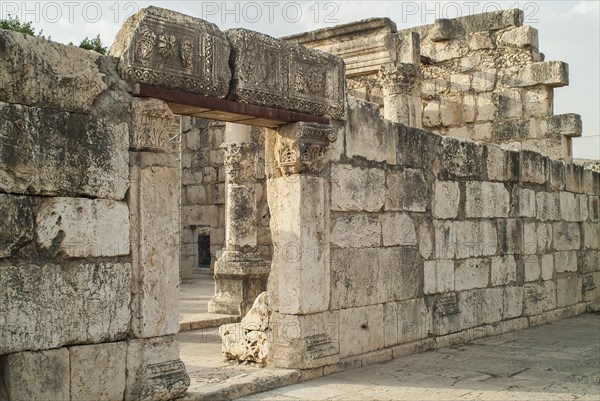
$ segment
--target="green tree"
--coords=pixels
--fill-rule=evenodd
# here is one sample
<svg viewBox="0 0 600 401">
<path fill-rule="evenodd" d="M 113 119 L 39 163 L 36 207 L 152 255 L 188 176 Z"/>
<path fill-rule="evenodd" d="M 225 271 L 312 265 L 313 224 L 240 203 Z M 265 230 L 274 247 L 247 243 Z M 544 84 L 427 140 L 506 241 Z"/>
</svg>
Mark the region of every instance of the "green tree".
<svg viewBox="0 0 600 401">
<path fill-rule="evenodd" d="M 81 41 L 79 47 L 84 49 L 96 51 L 97 52 L 104 55 L 107 53 L 107 47 L 103 47 L 101 42 L 100 35 L 97 35 L 96 38 L 90 39 L 87 37 Z"/>
<path fill-rule="evenodd" d="M 43 30 L 36 34 L 35 30 L 32 26 L 32 22 L 24 22 L 20 21 L 18 17 L 11 17 L 9 14 L 7 19 L 0 19 L 0 28 L 3 29 L 19 32 L 33 36 L 36 36 L 45 39 L 47 38 L 43 34 Z M 50 36 L 46 39 L 50 40 Z"/>
</svg>

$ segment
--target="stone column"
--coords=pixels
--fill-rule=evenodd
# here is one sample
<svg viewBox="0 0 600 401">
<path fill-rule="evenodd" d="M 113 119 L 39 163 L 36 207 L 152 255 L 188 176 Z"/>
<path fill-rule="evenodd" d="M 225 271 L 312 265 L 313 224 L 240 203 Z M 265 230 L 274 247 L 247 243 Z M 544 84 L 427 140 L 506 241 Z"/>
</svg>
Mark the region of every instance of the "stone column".
<svg viewBox="0 0 600 401">
<path fill-rule="evenodd" d="M 339 359 L 339 349 L 337 343 L 337 312 L 328 312 L 330 292 L 329 237 L 329 180 L 320 174 L 329 160 L 330 143 L 337 139 L 334 126 L 304 123 L 295 123 L 283 127 L 267 141 L 267 152 L 271 154 L 277 169 L 269 172 L 268 191 L 272 236 L 275 247 L 268 287 L 273 313 L 271 324 L 273 336 L 269 359 L 274 366 L 290 368 L 311 368 L 336 363 Z"/>
<path fill-rule="evenodd" d="M 226 123 L 226 142 L 222 146 L 226 172 L 225 250 L 215 264 L 215 295 L 208 305 L 209 312 L 238 315 L 245 315 L 258 295 L 265 290 L 271 263 L 259 255 L 257 247 L 257 224 L 258 220 L 256 191 L 257 187 L 257 144 L 250 140 L 250 126 Z"/>
<path fill-rule="evenodd" d="M 179 330 L 178 309 L 179 261 L 179 213 L 180 187 L 178 154 L 180 127 L 179 118 L 172 113 L 166 103 L 158 99 L 135 98 L 132 105 L 133 117 L 130 144 L 130 186 L 128 197 L 130 213 L 132 269 L 132 302 L 131 339 L 129 339 L 126 361 L 127 376 L 125 390 L 125 399 L 170 399 L 182 396 L 191 382 L 179 357 L 179 348 L 175 335 Z"/>
<path fill-rule="evenodd" d="M 384 97 L 384 118 L 413 127 L 421 127 L 421 107 L 419 72 L 419 65 L 408 63 L 384 64 L 380 69 L 378 77 L 382 86 Z"/>
</svg>

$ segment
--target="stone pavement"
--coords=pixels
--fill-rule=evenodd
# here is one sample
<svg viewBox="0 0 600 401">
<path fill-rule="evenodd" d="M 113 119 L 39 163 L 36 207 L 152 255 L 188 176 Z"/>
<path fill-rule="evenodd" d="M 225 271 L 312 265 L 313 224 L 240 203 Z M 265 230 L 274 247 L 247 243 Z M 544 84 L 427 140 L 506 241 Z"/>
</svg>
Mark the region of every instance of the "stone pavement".
<svg viewBox="0 0 600 401">
<path fill-rule="evenodd" d="M 470 344 L 450 347 L 408 356 L 380 364 L 360 368 L 242 398 L 241 400 L 470 400 L 600 400 L 600 313 L 589 313 L 543 326 L 474 341 Z"/>
</svg>

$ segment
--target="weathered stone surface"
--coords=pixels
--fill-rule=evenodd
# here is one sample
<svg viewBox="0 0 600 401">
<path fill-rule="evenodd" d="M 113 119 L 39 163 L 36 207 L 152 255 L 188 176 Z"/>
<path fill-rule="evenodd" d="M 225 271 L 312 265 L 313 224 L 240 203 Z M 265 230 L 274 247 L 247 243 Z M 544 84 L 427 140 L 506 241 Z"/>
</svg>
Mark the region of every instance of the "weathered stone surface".
<svg viewBox="0 0 600 401">
<path fill-rule="evenodd" d="M 578 265 L 577 260 L 578 262 L 577 251 L 565 251 L 563 252 L 554 252 L 554 266 L 557 273 L 577 271 Z"/>
<path fill-rule="evenodd" d="M 572 305 L 580 301 L 582 286 L 581 279 L 574 275 L 559 277 L 556 281 L 557 300 L 557 304 L 558 308 L 567 306 Z"/>
<path fill-rule="evenodd" d="M 35 231 L 34 225 L 33 204 L 32 200 L 27 197 L 14 196 L 0 193 L 0 220 L 4 223 L 0 232 L 0 258 L 8 257 L 14 255 L 21 248 L 33 240 Z"/>
<path fill-rule="evenodd" d="M 397 132 L 391 121 L 382 119 L 379 112 L 379 107 L 375 104 L 358 99 L 354 99 L 349 102 L 348 113 L 348 126 L 346 138 L 346 155 L 350 158 L 357 156 L 362 156 L 369 160 L 380 161 L 384 161 L 391 165 L 396 164 Z"/>
<path fill-rule="evenodd" d="M 529 151 L 523 151 L 520 156 L 521 165 L 520 168 L 520 175 L 521 181 L 542 184 L 546 182 L 548 174 L 548 170 L 546 161 L 544 157 L 537 153 Z"/>
<path fill-rule="evenodd" d="M 427 294 L 442 293 L 452 291 L 454 291 L 455 278 L 454 261 L 450 260 L 437 260 L 435 261 L 426 261 L 424 264 L 424 293 Z"/>
<path fill-rule="evenodd" d="M 70 381 L 71 385 L 70 394 L 72 400 L 100 399 L 112 401 L 118 401 L 123 399 L 125 388 L 127 343 L 123 342 L 110 343 L 69 347 L 70 363 Z"/>
<path fill-rule="evenodd" d="M 433 252 L 434 245 L 433 232 L 433 228 L 430 222 L 424 222 L 419 226 L 418 235 L 418 243 L 419 251 L 421 255 L 424 259 L 428 259 L 432 256 Z"/>
<path fill-rule="evenodd" d="M 363 211 L 374 212 L 379 210 L 383 207 L 385 199 L 385 171 L 378 169 L 366 169 L 344 165 L 336 164 L 332 166 L 331 181 L 332 211 Z"/>
<path fill-rule="evenodd" d="M 541 273 L 541 268 L 538 256 L 536 255 L 527 255 L 523 257 L 523 261 L 524 281 L 526 282 L 539 280 Z"/>
<path fill-rule="evenodd" d="M 552 254 L 541 255 L 541 275 L 543 280 L 549 280 L 553 278 L 554 270 L 554 258 Z"/>
<path fill-rule="evenodd" d="M 383 305 L 373 305 L 356 308 L 342 309 L 339 314 L 340 352 L 340 359 L 352 355 L 357 355 L 383 348 L 384 342 Z"/>
<path fill-rule="evenodd" d="M 504 285 L 516 281 L 517 269 L 517 265 L 514 256 L 510 255 L 505 255 L 507 256 L 493 257 L 491 263 L 491 285 L 494 286 Z"/>
<path fill-rule="evenodd" d="M 524 188 L 518 191 L 518 215 L 524 217 L 536 217 L 536 195 L 535 191 L 528 189 Z"/>
<path fill-rule="evenodd" d="M 488 286 L 490 278 L 490 259 L 466 259 L 468 260 L 458 262 L 454 273 L 455 277 L 455 291 L 461 291 L 476 288 L 483 288 Z"/>
<path fill-rule="evenodd" d="M 77 113 L 71 113 L 4 103 L 0 103 L 0 154 L 3 162 L 0 166 L 0 190 L 12 193 L 38 195 L 59 195 L 86 196 L 120 200 L 124 198 L 128 185 L 128 126 L 124 123 L 114 123 L 106 119 Z"/>
<path fill-rule="evenodd" d="M 600 249 L 600 224 L 587 222 L 583 224 L 583 231 L 584 239 L 583 244 L 586 249 Z"/>
<path fill-rule="evenodd" d="M 381 242 L 382 225 L 378 219 L 365 215 L 352 215 L 350 216 L 337 218 L 334 222 L 332 232 L 332 243 L 340 247 L 356 247 L 354 248 L 379 246 Z M 414 227 L 413 229 L 413 238 L 414 236 Z"/>
<path fill-rule="evenodd" d="M 503 288 L 491 288 L 489 289 L 483 289 L 460 292 L 458 296 L 459 300 L 460 314 L 460 320 L 461 328 L 466 328 L 498 322 L 502 319 L 503 303 Z"/>
<path fill-rule="evenodd" d="M 523 287 L 515 286 L 507 286 L 503 288 L 504 293 L 504 297 L 502 313 L 502 318 L 505 319 L 515 318 L 522 315 L 523 305 Z"/>
<path fill-rule="evenodd" d="M 443 150 L 442 153 L 442 172 L 450 178 L 451 176 L 477 178 L 481 177 L 483 168 L 483 157 L 482 159 L 483 147 L 473 142 L 455 138 L 447 137 L 442 139 Z"/>
<path fill-rule="evenodd" d="M 176 169 L 163 167 L 153 167 L 142 169 L 134 166 L 132 170 L 135 180 L 130 191 L 130 216 L 132 235 L 133 285 L 132 291 L 134 295 L 132 307 L 136 312 L 132 321 L 132 328 L 137 337 L 153 337 L 168 334 L 178 333 L 179 329 L 177 311 L 179 274 L 179 231 L 178 208 L 179 201 L 178 174 Z"/>
<path fill-rule="evenodd" d="M 510 195 L 502 183 L 478 182 L 466 182 L 466 213 L 467 217 L 507 217 L 510 209 Z"/>
<path fill-rule="evenodd" d="M 579 137 L 582 133 L 582 123 L 581 116 L 577 114 L 569 113 L 570 114 L 554 115 L 550 116 L 543 120 L 540 128 L 545 135 L 563 135 L 573 137 Z"/>
<path fill-rule="evenodd" d="M 93 257 L 127 255 L 130 253 L 129 232 L 129 210 L 126 203 L 107 200 L 96 200 L 81 198 L 48 198 L 43 200 L 36 217 L 36 240 L 40 247 L 48 249 L 57 254 L 63 254 L 69 257 Z"/>
<path fill-rule="evenodd" d="M 432 202 L 433 215 L 437 218 L 450 219 L 456 218 L 458 214 L 458 210 L 460 199 L 460 191 L 458 182 L 448 181 L 436 181 L 434 185 L 434 194 Z"/>
<path fill-rule="evenodd" d="M 580 248 L 581 244 L 581 237 L 579 223 L 559 222 L 553 224 L 553 245 L 555 250 L 559 251 L 576 250 Z"/>
<path fill-rule="evenodd" d="M 274 341 L 270 346 L 272 350 L 269 363 L 276 367 L 300 369 L 309 369 L 339 363 L 339 311 L 328 311 L 306 315 L 291 315 L 274 313 L 271 319 Z"/>
<path fill-rule="evenodd" d="M 528 64 L 518 71 L 518 75 L 514 80 L 513 85 L 520 87 L 534 86 L 535 85 L 541 84 L 553 87 L 559 87 L 569 85 L 569 75 L 568 64 L 560 61 L 547 61 Z"/>
<path fill-rule="evenodd" d="M 0 101 L 5 102 L 82 113 L 89 112 L 100 95 L 108 89 L 108 83 L 99 66 L 102 56 L 97 53 L 71 46 L 7 30 L 0 30 L 0 80 L 3 84 L 0 88 Z"/>
<path fill-rule="evenodd" d="M 538 32 L 535 28 L 528 26 L 515 27 L 516 28 L 505 31 L 499 36 L 498 41 L 499 45 L 515 47 L 529 47 L 538 48 Z"/>
<path fill-rule="evenodd" d="M 413 221 L 408 214 L 400 213 L 385 213 L 380 216 L 382 232 L 383 246 L 406 245 L 417 245 L 417 240 Z"/>
<path fill-rule="evenodd" d="M 131 265 L 127 263 L 101 263 L 97 264 L 78 264 L 70 266 L 60 266 L 55 264 L 7 266 L 0 267 L 0 302 L 3 306 L 0 318 L 4 322 L 0 327 L 0 336 L 3 340 L 0 344 L 0 354 L 29 350 L 34 350 L 59 347 L 65 344 L 90 343 L 123 339 L 129 330 L 131 287 Z"/>
<path fill-rule="evenodd" d="M 233 55 L 233 86 L 230 95 L 231 99 L 247 103 L 296 111 L 316 115 L 328 115 L 341 120 L 345 115 L 346 91 L 344 62 L 340 57 L 276 39 L 266 35 L 243 29 L 233 29 L 226 32 Z"/>
<path fill-rule="evenodd" d="M 252 307 L 243 319 L 238 323 L 224 325 L 219 328 L 219 334 L 222 339 L 222 351 L 228 360 L 250 361 L 265 365 L 269 352 L 270 344 L 267 331 L 270 329 L 270 317 L 272 312 L 269 306 L 269 297 L 267 292 L 262 292 L 256 299 Z"/>
<path fill-rule="evenodd" d="M 219 30 L 217 26 L 206 21 L 168 10 L 151 6 L 140 11 L 127 19 L 117 35 L 110 50 L 110 55 L 120 58 L 119 71 L 124 79 L 133 83 L 143 83 L 173 89 L 178 89 L 213 97 L 225 97 L 228 93 L 231 76 L 229 65 L 230 46 L 224 33 Z"/>
<path fill-rule="evenodd" d="M 4 382 L 7 392 L 8 400 L 37 400 L 41 401 L 50 400 L 70 400 L 69 352 L 67 348 L 32 352 L 22 352 L 10 354 L 6 356 L 3 364 Z"/>
<path fill-rule="evenodd" d="M 436 296 L 432 299 L 433 307 L 431 330 L 431 333 L 435 335 L 443 335 L 461 330 L 459 315 L 460 307 L 457 293 L 449 293 Z"/>
<path fill-rule="evenodd" d="M 545 281 L 541 284 L 535 283 L 525 283 L 523 286 L 523 315 L 528 316 L 537 315 L 545 311 L 551 310 L 556 308 L 556 283 L 552 281 Z"/>
<path fill-rule="evenodd" d="M 127 375 L 126 379 L 124 399 L 128 400 L 132 399 L 148 401 L 166 401 L 183 396 L 191 382 L 183 363 L 179 358 L 179 346 L 174 336 L 164 336 L 145 339 L 133 339 L 128 342 L 126 361 L 126 367 Z"/>
<path fill-rule="evenodd" d="M 427 337 L 429 333 L 430 320 L 429 311 L 424 300 L 425 299 L 415 299 L 411 300 L 403 301 L 397 303 L 398 323 L 398 334 L 397 343 L 404 343 L 418 340 Z"/>
<path fill-rule="evenodd" d="M 546 192 L 538 192 L 536 196 L 537 216 L 538 220 L 544 221 L 551 220 L 560 220 L 561 216 L 560 205 L 560 199 L 558 193 Z"/>
<path fill-rule="evenodd" d="M 398 300 L 402 300 L 416 297 L 419 289 L 419 281 L 417 265 L 417 250 L 412 247 L 392 247 L 388 248 L 336 249 L 331 251 L 331 309 L 337 309 L 361 306 Z"/>
<path fill-rule="evenodd" d="M 293 314 L 305 314 L 326 311 L 329 306 L 330 276 L 330 255 L 328 247 L 330 231 L 329 224 L 329 209 L 326 202 L 326 183 L 323 178 L 311 176 L 297 175 L 290 179 L 285 176 L 268 181 L 268 199 L 271 218 L 270 222 L 273 242 L 276 246 L 273 253 L 271 275 L 268 286 L 268 292 L 273 298 L 273 310 L 280 313 Z"/>
<path fill-rule="evenodd" d="M 425 211 L 429 202 L 428 199 L 430 193 L 429 186 L 421 170 L 411 169 L 406 169 L 400 173 L 388 172 L 386 181 L 385 204 L 385 210 L 401 210 L 421 212 Z"/>
<path fill-rule="evenodd" d="M 478 256 L 495 255 L 498 248 L 498 238 L 495 227 L 488 221 L 434 221 L 436 250 L 436 257 L 440 259 L 445 259 L 464 258 Z"/>
</svg>

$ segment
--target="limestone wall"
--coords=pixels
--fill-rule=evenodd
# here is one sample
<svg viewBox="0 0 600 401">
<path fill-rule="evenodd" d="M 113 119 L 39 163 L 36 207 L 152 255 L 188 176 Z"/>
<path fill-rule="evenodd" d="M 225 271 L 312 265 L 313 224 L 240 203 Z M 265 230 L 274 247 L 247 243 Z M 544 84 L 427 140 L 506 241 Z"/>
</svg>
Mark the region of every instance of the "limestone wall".
<svg viewBox="0 0 600 401">
<path fill-rule="evenodd" d="M 182 117 L 182 203 L 181 226 L 181 274 L 184 279 L 190 278 L 198 265 L 198 234 L 210 235 L 211 266 L 207 273 L 214 272 L 214 264 L 225 245 L 225 167 L 223 159 L 223 151 L 220 147 L 225 141 L 225 123 L 192 117 Z M 258 183 L 260 187 L 258 199 L 259 210 L 258 247 L 260 254 L 269 259 L 272 253 L 268 206 L 266 199 L 264 168 L 264 135 L 261 129 L 257 128 L 252 131 L 252 141 L 258 144 Z"/>
<path fill-rule="evenodd" d="M 496 143 L 512 149 L 534 150 L 556 159 L 571 160 L 571 137 L 581 135 L 581 119 L 577 114 L 553 115 L 553 88 L 569 85 L 568 65 L 560 61 L 546 61 L 539 49 L 537 30 L 530 26 L 523 26 L 523 13 L 519 10 L 510 10 L 499 13 L 491 13 L 464 17 L 451 20 L 439 20 L 432 24 L 418 28 L 422 58 L 421 73 L 422 84 L 421 93 L 423 105 L 422 126 L 432 131 L 446 135 L 472 139 L 486 143 Z"/>
<path fill-rule="evenodd" d="M 579 114 L 553 115 L 554 89 L 569 84 L 568 64 L 561 61 L 546 61 L 539 49 L 537 29 L 523 25 L 524 11 L 513 9 L 449 19 L 441 19 L 432 24 L 401 30 L 387 18 L 370 19 L 339 26 L 291 36 L 284 39 L 342 56 L 347 65 L 347 81 L 350 95 L 378 104 L 386 116 L 393 120 L 443 135 L 470 139 L 483 143 L 495 143 L 512 150 L 532 150 L 559 160 L 571 160 L 571 138 L 581 136 L 582 124 Z M 411 110 L 413 100 L 406 100 L 406 96 L 419 94 L 420 100 L 417 110 Z M 420 73 L 417 78 L 407 73 L 407 63 Z"/>
<path fill-rule="evenodd" d="M 361 358 L 389 357 L 407 352 L 407 342 L 413 350 L 459 342 L 486 335 L 519 329 L 584 312 L 588 304 L 600 301 L 600 174 L 573 164 L 556 161 L 532 152 L 507 151 L 493 145 L 480 145 L 470 141 L 438 135 L 381 120 L 375 104 L 350 99 L 348 124 L 338 130 L 338 138 L 332 154 L 330 176 L 331 216 L 329 313 L 337 314 L 338 334 L 340 359 L 357 364 Z M 365 354 L 384 349 L 378 354 Z"/>
<path fill-rule="evenodd" d="M 139 112 L 139 104 L 130 95 L 132 88 L 118 77 L 116 59 L 81 49 L 0 29 L 0 256 L 0 399 L 146 399 L 175 396 L 185 390 L 189 381 L 178 355 L 178 347 L 173 335 L 178 331 L 177 315 L 171 302 L 177 302 L 177 285 L 166 266 L 172 252 L 177 253 L 178 241 L 173 242 L 171 251 L 164 246 L 173 238 L 178 239 L 177 218 L 178 190 L 172 198 L 153 188 L 179 167 L 173 152 L 157 152 L 170 128 L 152 119 L 156 114 L 156 107 Z M 153 231 L 147 223 L 148 219 L 158 228 Z M 170 380 L 160 376 L 168 371 Z M 177 279 L 176 266 L 171 266 Z"/>
</svg>

